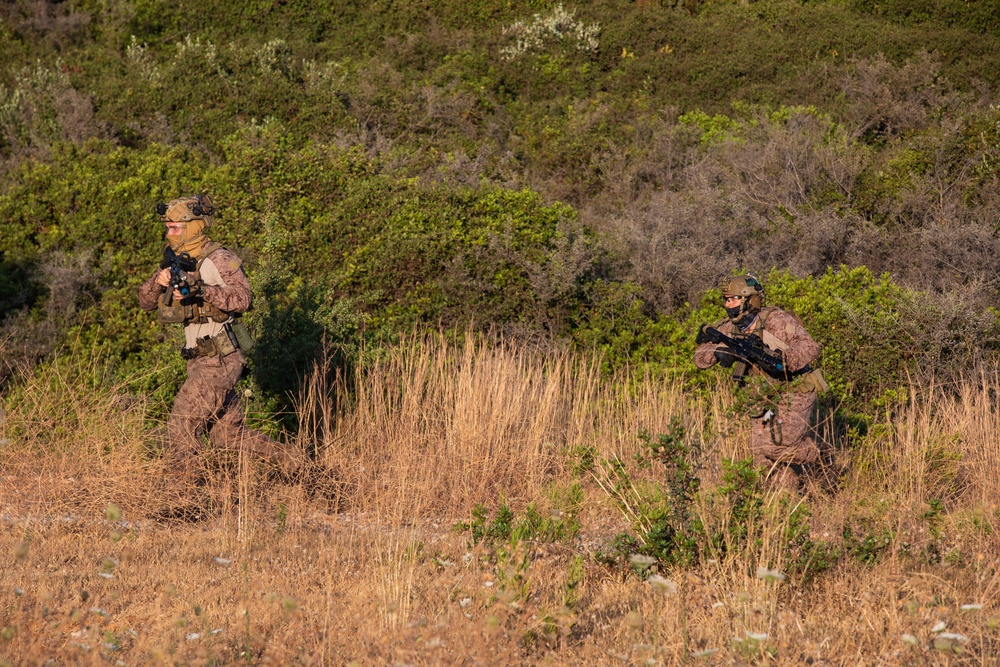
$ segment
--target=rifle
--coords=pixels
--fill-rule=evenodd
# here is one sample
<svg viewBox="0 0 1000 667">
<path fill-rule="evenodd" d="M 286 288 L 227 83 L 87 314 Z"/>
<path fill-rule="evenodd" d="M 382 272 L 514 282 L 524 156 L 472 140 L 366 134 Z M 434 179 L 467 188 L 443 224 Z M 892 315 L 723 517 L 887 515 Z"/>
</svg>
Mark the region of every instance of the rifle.
<svg viewBox="0 0 1000 667">
<path fill-rule="evenodd" d="M 773 378 L 781 380 L 788 380 L 798 373 L 789 372 L 780 353 L 775 354 L 765 347 L 760 337 L 755 335 L 736 338 L 729 337 L 713 327 L 702 324 L 695 340 L 699 344 L 710 342 L 726 346 L 731 353 L 741 361 L 737 364 L 732 376 L 735 381 L 742 383 L 747 369 L 747 364 L 752 364 Z"/>
<path fill-rule="evenodd" d="M 166 299 L 166 306 L 171 304 L 174 290 L 178 291 L 185 299 L 198 287 L 198 281 L 192 273 L 197 270 L 197 261 L 186 252 L 177 253 L 168 245 L 164 251 L 164 258 L 160 265 L 160 269 L 170 269 L 170 282 Z"/>
</svg>

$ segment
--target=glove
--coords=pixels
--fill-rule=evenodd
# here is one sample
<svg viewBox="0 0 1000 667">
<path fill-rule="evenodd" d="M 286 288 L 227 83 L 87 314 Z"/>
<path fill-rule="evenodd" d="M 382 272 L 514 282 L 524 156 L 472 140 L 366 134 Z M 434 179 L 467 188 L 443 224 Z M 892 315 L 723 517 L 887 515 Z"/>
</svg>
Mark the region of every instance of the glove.
<svg viewBox="0 0 1000 667">
<path fill-rule="evenodd" d="M 702 324 L 699 328 L 699 330 L 696 336 L 696 343 L 700 345 L 707 342 L 710 342 L 710 338 L 706 332 L 706 329 L 709 328 L 707 324 Z"/>
<path fill-rule="evenodd" d="M 780 379 L 788 379 L 790 376 L 784 356 L 783 350 L 774 350 L 768 355 L 771 360 L 771 368 L 766 368 L 763 370 L 774 377 Z"/>
<path fill-rule="evenodd" d="M 728 368 L 741 359 L 736 355 L 727 347 L 721 347 L 715 350 L 714 355 L 719 364 L 725 368 Z"/>
</svg>

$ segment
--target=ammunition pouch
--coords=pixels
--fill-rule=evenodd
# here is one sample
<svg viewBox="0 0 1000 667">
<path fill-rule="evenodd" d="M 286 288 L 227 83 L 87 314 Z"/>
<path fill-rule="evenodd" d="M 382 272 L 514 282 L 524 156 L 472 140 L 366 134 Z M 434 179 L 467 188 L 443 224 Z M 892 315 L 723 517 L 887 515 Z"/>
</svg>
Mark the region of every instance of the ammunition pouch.
<svg viewBox="0 0 1000 667">
<path fill-rule="evenodd" d="M 186 314 L 185 307 L 182 305 L 181 300 L 172 299 L 172 291 L 166 290 L 160 296 L 157 303 L 157 318 L 162 323 L 172 324 L 185 322 Z"/>
<path fill-rule="evenodd" d="M 196 340 L 196 347 L 192 348 L 185 347 L 180 350 L 180 354 L 185 360 L 189 360 L 202 357 L 220 356 L 224 357 L 236 352 L 237 349 L 230 339 L 228 331 L 223 331 L 213 337 L 206 336 Z"/>
<path fill-rule="evenodd" d="M 246 355 L 254 348 L 254 341 L 246 325 L 239 319 L 235 319 L 225 325 L 226 331 L 229 335 L 230 341 Z"/>
<path fill-rule="evenodd" d="M 807 393 L 814 392 L 820 394 L 828 392 L 830 388 L 820 369 L 814 369 L 809 372 L 801 375 L 793 382 L 793 391 L 797 393 Z"/>
<path fill-rule="evenodd" d="M 224 323 L 230 320 L 230 315 L 198 296 L 193 296 L 182 299 L 173 299 L 173 292 L 168 289 L 161 294 L 157 306 L 157 317 L 160 322 L 170 324 L 179 323 L 186 324 L 203 324 L 209 322 Z"/>
</svg>

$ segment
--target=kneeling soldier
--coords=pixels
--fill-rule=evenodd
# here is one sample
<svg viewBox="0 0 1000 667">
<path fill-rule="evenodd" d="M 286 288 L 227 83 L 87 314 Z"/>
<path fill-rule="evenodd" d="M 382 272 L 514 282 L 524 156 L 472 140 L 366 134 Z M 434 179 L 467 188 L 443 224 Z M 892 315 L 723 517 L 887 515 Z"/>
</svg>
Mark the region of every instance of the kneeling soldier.
<svg viewBox="0 0 1000 667">
<path fill-rule="evenodd" d="M 731 278 L 723 289 L 724 305 L 728 317 L 714 327 L 702 326 L 698 334 L 694 360 L 697 368 L 706 369 L 717 363 L 733 370 L 733 378 L 741 387 L 747 377 L 761 377 L 767 382 L 769 398 L 758 413 L 752 415 L 751 449 L 755 464 L 768 470 L 769 479 L 775 486 L 792 489 L 798 487 L 798 469 L 801 465 L 816 463 L 821 456 L 814 438 L 813 416 L 817 405 L 818 393 L 829 389 L 820 372 L 809 366 L 819 355 L 819 346 L 804 328 L 798 317 L 775 307 L 765 307 L 765 289 L 754 275 L 748 274 Z"/>
</svg>

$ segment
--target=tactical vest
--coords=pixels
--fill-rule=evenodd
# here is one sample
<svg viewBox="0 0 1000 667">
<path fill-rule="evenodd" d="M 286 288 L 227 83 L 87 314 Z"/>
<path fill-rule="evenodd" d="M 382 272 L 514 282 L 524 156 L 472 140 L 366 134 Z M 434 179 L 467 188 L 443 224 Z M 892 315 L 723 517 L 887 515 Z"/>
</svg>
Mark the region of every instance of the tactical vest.
<svg viewBox="0 0 1000 667">
<path fill-rule="evenodd" d="M 792 391 L 799 393 L 817 392 L 821 393 L 828 392 L 830 388 L 820 369 L 813 369 L 794 378 L 790 382 L 785 382 L 771 378 L 752 366 L 750 373 L 754 375 L 763 375 L 771 384 L 782 383 L 792 385 Z M 765 346 L 770 349 L 785 352 L 789 346 L 783 341 L 765 329 L 765 323 L 767 319 L 777 308 L 769 306 L 761 309 L 751 330 L 744 333 L 759 335 Z M 717 329 L 729 322 L 733 331 L 738 334 L 744 334 L 730 320 L 726 319 L 716 326 Z M 786 311 L 799 325 L 804 328 L 804 322 L 797 314 Z"/>
<path fill-rule="evenodd" d="M 181 299 L 173 299 L 172 290 L 168 287 L 159 297 L 157 311 L 158 320 L 163 323 L 181 323 L 186 326 L 190 324 L 204 324 L 210 322 L 223 323 L 230 320 L 231 315 L 199 297 L 191 296 Z M 201 269 L 204 262 L 215 251 L 222 248 L 221 244 L 213 243 L 208 243 L 205 248 L 202 258 L 198 260 L 195 271 L 191 274 L 197 282 L 201 280 Z"/>
</svg>

